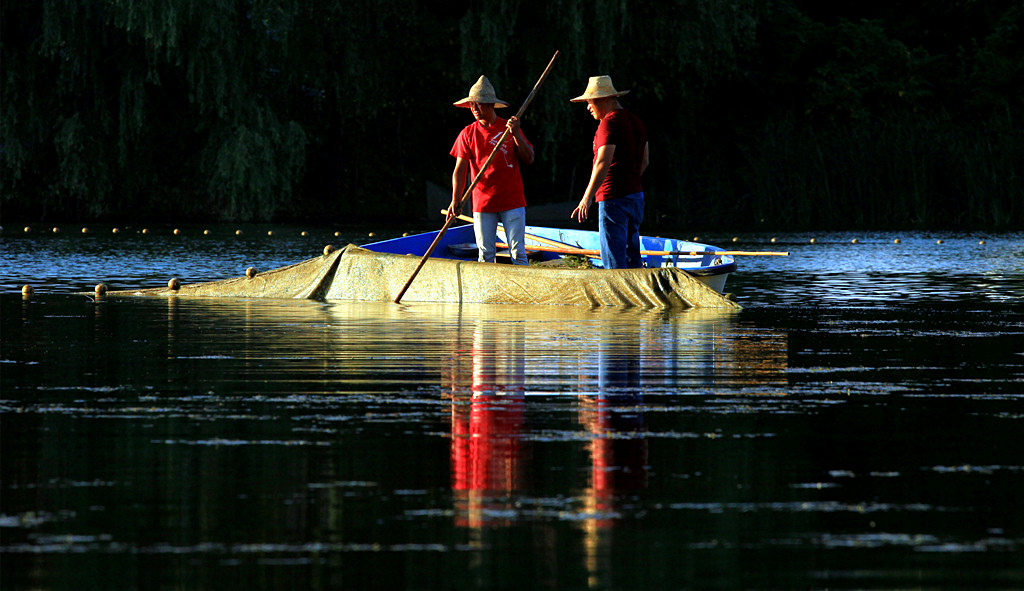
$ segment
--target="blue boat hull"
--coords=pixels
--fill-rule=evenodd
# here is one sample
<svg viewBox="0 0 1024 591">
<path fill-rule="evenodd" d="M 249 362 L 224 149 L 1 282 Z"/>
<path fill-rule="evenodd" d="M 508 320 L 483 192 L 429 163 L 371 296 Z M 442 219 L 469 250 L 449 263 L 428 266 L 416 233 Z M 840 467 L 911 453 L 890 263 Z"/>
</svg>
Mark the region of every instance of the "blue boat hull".
<svg viewBox="0 0 1024 591">
<path fill-rule="evenodd" d="M 641 251 L 697 252 L 702 254 L 692 255 L 644 255 L 642 259 L 646 268 L 675 267 L 685 271 L 718 292 L 723 293 L 726 280 L 729 274 L 737 269 L 733 256 L 712 254 L 723 250 L 706 244 L 666 238 L 641 236 Z M 599 234 L 593 231 L 564 229 L 539 226 L 527 226 L 527 246 L 544 246 L 541 241 L 529 238 L 534 236 L 563 244 L 571 249 L 600 250 Z M 442 237 L 431 256 L 437 258 L 464 260 L 477 260 L 477 255 L 473 225 L 451 226 Z M 382 253 L 422 256 L 428 249 L 439 232 L 435 231 L 362 245 L 364 249 Z M 565 254 L 547 252 L 533 252 L 530 257 L 536 260 L 552 260 L 560 258 Z M 602 268 L 601 258 L 591 256 L 590 260 L 594 267 Z M 498 241 L 506 241 L 503 231 L 499 225 Z"/>
</svg>

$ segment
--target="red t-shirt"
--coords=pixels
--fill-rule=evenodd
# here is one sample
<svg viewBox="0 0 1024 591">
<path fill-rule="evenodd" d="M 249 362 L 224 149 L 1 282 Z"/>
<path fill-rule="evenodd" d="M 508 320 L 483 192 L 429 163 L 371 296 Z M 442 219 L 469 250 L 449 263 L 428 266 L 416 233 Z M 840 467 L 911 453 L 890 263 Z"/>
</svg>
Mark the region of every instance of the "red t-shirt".
<svg viewBox="0 0 1024 591">
<path fill-rule="evenodd" d="M 612 163 L 608 173 L 596 194 L 596 202 L 619 197 L 642 191 L 641 170 L 645 147 L 648 141 L 647 129 L 639 117 L 624 109 L 616 109 L 602 119 L 595 134 L 593 149 L 596 162 L 598 148 L 607 145 L 615 145 L 615 150 Z"/>
<path fill-rule="evenodd" d="M 519 162 L 513 137 L 510 133 L 473 191 L 473 212 L 499 212 L 526 206 L 522 179 L 519 168 Z M 506 129 L 507 119 L 498 117 L 492 125 L 486 128 L 475 121 L 463 129 L 458 136 L 450 152 L 453 157 L 464 158 L 469 164 L 470 182 L 475 178 L 480 169 L 490 156 L 498 140 Z"/>
</svg>

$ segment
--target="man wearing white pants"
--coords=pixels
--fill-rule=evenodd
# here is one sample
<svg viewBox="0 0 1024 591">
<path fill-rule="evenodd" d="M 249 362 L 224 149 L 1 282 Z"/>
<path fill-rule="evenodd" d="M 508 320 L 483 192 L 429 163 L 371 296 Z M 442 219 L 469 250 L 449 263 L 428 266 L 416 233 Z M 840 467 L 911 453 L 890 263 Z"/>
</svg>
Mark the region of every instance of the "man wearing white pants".
<svg viewBox="0 0 1024 591">
<path fill-rule="evenodd" d="M 483 212 L 474 212 L 473 218 L 476 241 L 479 252 L 479 262 L 494 262 L 496 253 L 495 238 L 499 221 L 503 227 L 513 264 L 528 265 L 527 255 L 525 247 L 525 207 L 520 207 L 513 209 L 495 213 Z"/>
<path fill-rule="evenodd" d="M 460 132 L 450 153 L 456 160 L 452 181 L 453 191 L 451 204 L 448 209 L 449 219 L 460 214 L 463 194 L 468 183 L 467 176 L 475 177 L 491 155 L 505 131 L 509 131 L 488 168 L 483 172 L 473 191 L 474 229 L 481 262 L 495 262 L 497 223 L 502 223 L 514 264 L 528 264 L 525 246 L 525 198 L 519 163 L 532 164 L 535 151 L 523 134 L 518 119 L 514 116 L 507 120 L 497 117 L 495 108 L 508 107 L 507 103 L 497 98 L 492 85 L 484 75 L 471 88 L 469 96 L 453 104 L 470 109 L 475 120 Z"/>
</svg>

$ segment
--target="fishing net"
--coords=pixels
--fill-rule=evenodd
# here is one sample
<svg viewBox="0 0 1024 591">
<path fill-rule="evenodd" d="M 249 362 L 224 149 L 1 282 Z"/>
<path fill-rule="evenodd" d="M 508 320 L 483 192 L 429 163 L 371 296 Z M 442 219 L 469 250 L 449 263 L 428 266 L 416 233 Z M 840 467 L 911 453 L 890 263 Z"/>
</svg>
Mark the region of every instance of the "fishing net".
<svg viewBox="0 0 1024 591">
<path fill-rule="evenodd" d="M 486 303 L 675 308 L 740 308 L 735 302 L 709 288 L 683 271 L 675 268 L 609 270 L 507 265 L 432 258 L 425 263 L 402 298 L 402 302 Z M 420 256 L 378 253 L 350 245 L 345 248 L 292 265 L 254 275 L 206 283 L 183 285 L 178 289 L 163 288 L 108 293 L 112 296 L 127 295 L 286 298 L 335 300 L 392 301 L 416 269 Z"/>
</svg>

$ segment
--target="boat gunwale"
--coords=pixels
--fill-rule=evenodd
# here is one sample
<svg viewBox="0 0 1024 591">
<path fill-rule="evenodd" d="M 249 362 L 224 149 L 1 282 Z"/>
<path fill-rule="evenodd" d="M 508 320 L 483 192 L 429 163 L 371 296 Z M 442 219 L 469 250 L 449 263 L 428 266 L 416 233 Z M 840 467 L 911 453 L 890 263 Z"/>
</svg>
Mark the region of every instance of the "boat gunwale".
<svg viewBox="0 0 1024 591">
<path fill-rule="evenodd" d="M 359 247 L 376 252 L 400 255 L 413 255 L 422 256 L 422 253 L 408 252 L 403 253 L 391 248 L 402 244 L 419 244 L 429 237 L 436 237 L 439 231 L 432 231 L 405 236 L 359 245 Z M 729 261 L 711 265 L 696 264 L 691 267 L 674 264 L 645 267 L 650 269 L 665 268 L 676 268 L 686 272 L 695 277 L 711 277 L 729 274 L 736 271 L 738 267 L 733 257 L 728 256 Z M 458 244 L 466 244 L 461 234 L 469 233 L 473 228 L 472 224 L 451 227 L 447 232 L 457 231 L 452 235 L 446 235 L 438 245 L 446 247 Z M 722 249 L 707 244 L 669 238 L 643 236 L 642 239 L 672 242 L 679 244 L 693 245 L 693 247 L 684 247 L 699 253 L 698 247 L 702 247 L 709 252 L 715 252 Z M 527 226 L 527 233 L 541 229 L 548 231 L 598 234 L 591 230 L 566 230 L 559 228 L 543 226 Z M 663 259 L 669 258 L 698 259 L 708 256 L 704 254 L 678 255 L 673 257 L 665 255 L 649 255 L 644 257 Z M 439 248 L 435 250 L 434 258 L 474 262 L 472 258 L 436 254 Z M 565 243 L 569 248 L 582 248 L 571 244 Z M 555 260 L 565 257 L 559 255 L 547 260 Z M 595 270 L 608 270 L 601 267 L 596 267 Z M 591 260 L 600 260 L 593 257 L 586 257 Z M 453 235 L 459 234 L 458 239 Z"/>
</svg>

